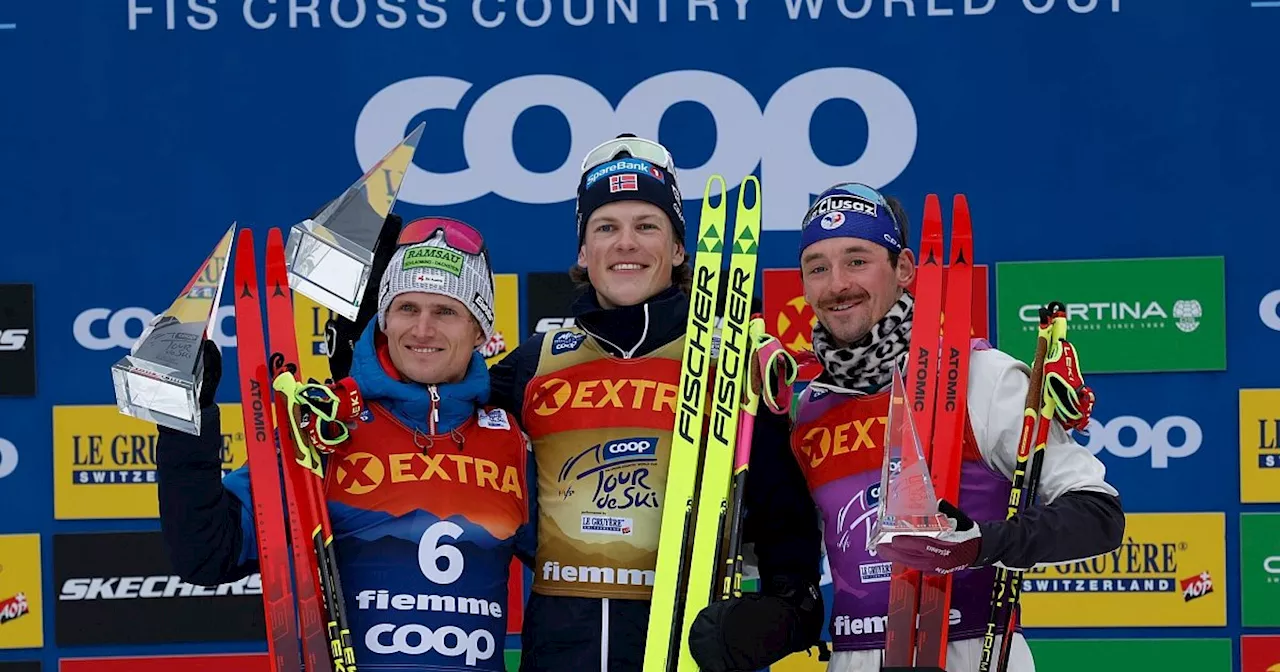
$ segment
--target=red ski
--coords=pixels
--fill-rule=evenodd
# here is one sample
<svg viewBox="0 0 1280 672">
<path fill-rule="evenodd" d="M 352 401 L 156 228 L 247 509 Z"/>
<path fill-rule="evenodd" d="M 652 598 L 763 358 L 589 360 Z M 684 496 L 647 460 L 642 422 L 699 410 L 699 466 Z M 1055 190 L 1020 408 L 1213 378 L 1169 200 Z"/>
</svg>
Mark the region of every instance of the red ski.
<svg viewBox="0 0 1280 672">
<path fill-rule="evenodd" d="M 249 474 L 266 620 L 268 652 L 272 672 L 301 672 L 302 660 L 300 654 L 293 585 L 290 569 L 277 449 L 271 432 L 270 401 L 270 385 L 267 371 L 258 280 L 254 254 L 252 230 L 244 227 L 238 235 L 234 267 L 234 282 L 240 387 L 248 456 Z"/>
<path fill-rule="evenodd" d="M 934 445 L 930 462 L 930 471 L 938 496 L 956 504 L 959 495 L 962 442 L 965 435 L 971 327 L 973 238 L 967 202 L 963 195 L 955 195 L 953 202 L 949 262 L 945 275 L 945 304 L 943 309 L 941 370 L 935 404 Z M 952 575 L 924 575 L 920 595 L 918 633 L 915 665 L 927 668 L 933 667 L 945 669 L 951 597 Z M 937 199 L 931 196 L 926 212 L 939 209 Z"/>
<path fill-rule="evenodd" d="M 323 493 L 323 471 L 319 456 L 311 446 L 297 443 L 292 433 L 291 414 L 283 394 L 276 394 L 275 399 L 277 428 L 282 448 L 291 447 L 296 459 L 287 461 L 286 485 L 290 502 L 298 502 L 310 543 L 293 535 L 295 559 L 300 553 L 306 558 L 297 565 L 308 570 L 298 572 L 300 582 L 305 574 L 313 591 L 318 578 L 324 603 L 316 597 L 306 607 L 314 614 L 310 629 L 304 628 L 304 633 L 318 640 L 321 652 L 308 648 L 308 670 L 332 670 L 336 672 L 355 672 L 356 666 L 332 542 L 333 536 L 329 514 Z M 298 349 L 282 232 L 277 227 L 268 231 L 266 262 L 268 332 L 272 351 L 271 362 L 273 379 L 284 371 L 298 379 Z M 311 658 L 314 654 L 320 657 L 312 668 Z M 320 621 L 322 607 L 326 621 Z M 327 647 L 328 660 L 323 656 Z"/>
<path fill-rule="evenodd" d="M 914 294 L 915 302 L 906 387 L 919 439 L 938 497 L 954 502 L 958 499 L 962 439 L 964 434 L 971 323 L 972 267 L 972 233 L 967 201 L 962 194 L 954 198 L 949 267 L 946 271 L 944 306 L 943 227 L 940 203 L 936 194 L 927 195 L 922 223 L 922 240 Z M 951 576 L 927 576 L 895 563 L 892 569 L 883 670 L 922 670 L 944 672 L 948 637 L 951 587 Z"/>
<path fill-rule="evenodd" d="M 936 196 L 929 195 L 922 223 L 922 236 L 914 292 L 913 321 L 906 384 L 913 420 L 926 460 L 930 458 L 934 400 L 938 371 L 936 360 L 940 347 L 940 337 L 943 280 L 942 276 L 943 254 L 942 222 Z M 916 623 L 920 573 L 895 562 L 891 571 L 884 664 L 886 668 L 906 668 L 912 666 L 916 645 Z"/>
</svg>

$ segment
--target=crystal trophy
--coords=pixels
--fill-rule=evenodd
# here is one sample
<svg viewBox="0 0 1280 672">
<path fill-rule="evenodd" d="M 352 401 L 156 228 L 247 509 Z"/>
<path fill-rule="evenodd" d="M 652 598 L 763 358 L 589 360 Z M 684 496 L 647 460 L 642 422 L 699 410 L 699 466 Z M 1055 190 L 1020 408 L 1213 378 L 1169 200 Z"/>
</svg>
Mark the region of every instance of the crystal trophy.
<svg viewBox="0 0 1280 672">
<path fill-rule="evenodd" d="M 426 124 L 419 124 L 413 131 L 340 196 L 331 202 L 315 217 L 296 224 L 290 230 L 286 245 L 286 263 L 291 288 L 350 320 L 355 320 L 371 274 L 375 249 L 383 224 L 394 205 L 405 175 Z"/>
<path fill-rule="evenodd" d="M 935 537 L 953 529 L 950 519 L 939 511 L 936 493 L 915 425 L 907 392 L 899 368 L 895 365 L 886 426 L 881 481 L 881 497 L 878 505 L 877 518 L 868 541 L 867 551 L 873 551 L 878 544 L 887 542 L 897 535 L 909 535 Z"/>
<path fill-rule="evenodd" d="M 183 290 L 166 311 L 151 321 L 126 355 L 111 367 L 118 409 L 123 414 L 196 435 L 200 433 L 199 399 L 204 370 L 202 342 L 213 328 L 229 261 L 233 237 L 236 227 L 234 222 Z"/>
</svg>

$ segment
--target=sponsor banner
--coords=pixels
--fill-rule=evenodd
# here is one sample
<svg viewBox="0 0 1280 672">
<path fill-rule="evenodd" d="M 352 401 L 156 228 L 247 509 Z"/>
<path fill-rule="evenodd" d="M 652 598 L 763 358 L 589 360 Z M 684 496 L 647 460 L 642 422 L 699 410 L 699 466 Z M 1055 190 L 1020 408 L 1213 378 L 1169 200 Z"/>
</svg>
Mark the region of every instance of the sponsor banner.
<svg viewBox="0 0 1280 672">
<path fill-rule="evenodd" d="M 1241 551 L 1240 572 L 1242 622 L 1245 627 L 1280 627 L 1280 513 L 1242 513 L 1240 518 Z"/>
<path fill-rule="evenodd" d="M 17 468 L 19 461 L 19 454 L 16 446 L 10 441 L 0 436 L 0 479 L 10 476 Z"/>
<path fill-rule="evenodd" d="M 0 372 L 0 396 L 36 396 L 36 348 L 34 310 L 34 286 L 30 284 L 2 284 L 0 288 Z"/>
<path fill-rule="evenodd" d="M 527 302 L 527 313 L 530 335 L 548 332 L 560 328 L 574 326 L 571 307 L 578 291 L 567 272 L 540 272 L 527 274 L 528 295 Z"/>
<path fill-rule="evenodd" d="M 767 330 L 778 338 L 793 356 L 812 351 L 812 330 L 816 322 L 816 316 L 805 300 L 800 270 L 796 268 L 764 269 L 762 273 L 763 310 Z M 972 336 L 976 338 L 989 338 L 989 266 L 977 263 L 974 267 L 973 299 L 971 323 Z M 821 366 L 814 360 L 801 365 L 797 381 L 808 381 L 821 373 Z M 944 267 L 944 286 L 948 267 Z M 907 290 L 915 291 L 914 282 Z"/>
<path fill-rule="evenodd" d="M 1241 503 L 1280 503 L 1280 389 L 1240 389 L 1239 394 L 1239 435 Z"/>
<path fill-rule="evenodd" d="M 55 633 L 58 646 L 183 643 L 188 642 L 251 641 L 265 639 L 261 578 L 258 573 L 219 586 L 205 587 L 187 583 L 174 573 L 160 532 L 55 534 L 53 567 L 56 596 Z"/>
<path fill-rule="evenodd" d="M 115 405 L 55 406 L 53 410 L 54 480 L 54 506 L 56 519 L 158 518 L 155 460 L 158 435 L 156 424 L 120 414 Z M 221 458 L 225 474 L 243 465 L 247 456 L 240 404 L 220 404 L 222 443 Z"/>
<path fill-rule="evenodd" d="M 996 265 L 997 333 L 1002 350 L 1029 363 L 1034 354 L 1038 321 L 1037 307 L 1052 299 L 1067 304 L 1069 336 L 1081 353 L 1082 370 L 1086 373 L 1217 371 L 1226 369 L 1224 257 L 1198 257 L 1027 262 L 1001 262 Z M 1055 288 L 1053 297 L 1045 297 L 1045 288 Z"/>
<path fill-rule="evenodd" d="M 158 313 L 144 307 L 131 306 L 117 309 L 98 307 L 82 310 L 72 322 L 72 333 L 75 340 L 82 348 L 92 351 L 128 350 Z M 230 291 L 223 293 L 224 304 L 218 307 L 209 338 L 224 350 L 224 360 L 226 357 L 225 349 L 238 347 L 234 333 L 234 308 Z M 164 312 L 167 304 L 159 308 L 159 314 Z M 111 352 L 112 355 L 121 356 L 124 352 Z"/>
<path fill-rule="evenodd" d="M 1240 638 L 1241 650 L 1241 672 L 1280 672 L 1280 635 L 1245 635 Z"/>
<path fill-rule="evenodd" d="M 191 672 L 270 672 L 271 668 L 269 656 L 264 654 L 215 654 L 171 656 L 113 657 L 85 658 L 62 658 L 59 662 L 58 672 L 172 672 L 176 671 Z"/>
<path fill-rule="evenodd" d="M 1225 515 L 1220 513 L 1127 513 L 1122 545 L 1114 551 L 1090 559 L 1035 568 L 1025 573 L 1022 586 L 1023 624 L 1028 627 L 1140 627 L 1163 626 L 1225 626 L 1228 583 L 1225 554 Z"/>
<path fill-rule="evenodd" d="M 19 534 L 15 535 L 0 535 L 0 649 L 40 648 L 44 645 L 43 634 L 42 564 L 41 559 L 40 536 L 36 534 Z"/>
<path fill-rule="evenodd" d="M 1139 670 L 1183 670 L 1199 672 L 1232 672 L 1233 642 L 1230 638 L 1200 639 L 1147 638 L 1141 639 L 1040 639 L 1029 632 L 1028 643 L 1035 661 L 1036 672 L 1078 672 L 1083 669 L 1092 672 L 1133 672 Z"/>
<path fill-rule="evenodd" d="M 41 663 L 38 661 L 15 661 L 11 662 L 0 662 L 0 672 L 41 672 Z"/>
</svg>

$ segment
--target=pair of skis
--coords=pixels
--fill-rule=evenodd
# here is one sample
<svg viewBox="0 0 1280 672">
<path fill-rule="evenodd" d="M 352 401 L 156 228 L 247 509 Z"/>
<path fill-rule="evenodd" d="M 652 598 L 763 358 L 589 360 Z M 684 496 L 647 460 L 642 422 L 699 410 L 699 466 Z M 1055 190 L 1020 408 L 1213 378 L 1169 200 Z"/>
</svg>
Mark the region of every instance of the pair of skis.
<svg viewBox="0 0 1280 672">
<path fill-rule="evenodd" d="M 920 445 L 938 496 L 956 504 L 959 492 L 962 443 L 966 421 L 966 402 L 972 316 L 973 238 L 967 199 L 961 194 L 954 196 L 947 270 L 944 278 L 943 221 L 938 195 L 930 193 L 926 199 L 914 298 L 914 315 L 905 383 L 907 396 Z M 951 598 L 951 575 L 927 575 L 895 563 L 891 575 L 883 670 L 923 670 L 941 672 L 945 669 Z"/>
<path fill-rule="evenodd" d="M 744 388 L 750 388 L 754 350 L 763 335 L 763 321 L 753 327 L 751 308 L 755 285 L 762 196 L 758 179 L 749 175 L 740 185 L 728 271 L 722 268 L 726 236 L 728 191 L 723 176 L 713 175 L 705 186 L 694 264 L 694 275 L 667 478 L 643 671 L 697 670 L 688 647 L 688 631 L 699 611 L 713 601 L 740 594 L 742 494 L 748 462 L 755 404 Z M 724 305 L 716 348 L 717 305 Z M 718 183 L 719 201 L 712 205 L 713 187 Z M 751 184 L 753 205 L 748 207 L 747 186 Z"/>
<path fill-rule="evenodd" d="M 239 232 L 233 273 L 238 345 L 238 358 L 254 518 L 266 616 L 268 650 L 272 672 L 354 672 L 356 668 L 332 543 L 333 537 L 328 510 L 323 494 L 323 468 L 315 448 L 296 440 L 291 423 L 293 409 L 282 391 L 288 388 L 281 376 L 298 378 L 298 349 L 282 232 L 277 227 L 268 231 L 265 266 L 267 330 L 263 329 L 262 310 L 252 231 L 246 228 Z M 268 337 L 272 349 L 268 360 L 266 346 Z"/>
</svg>

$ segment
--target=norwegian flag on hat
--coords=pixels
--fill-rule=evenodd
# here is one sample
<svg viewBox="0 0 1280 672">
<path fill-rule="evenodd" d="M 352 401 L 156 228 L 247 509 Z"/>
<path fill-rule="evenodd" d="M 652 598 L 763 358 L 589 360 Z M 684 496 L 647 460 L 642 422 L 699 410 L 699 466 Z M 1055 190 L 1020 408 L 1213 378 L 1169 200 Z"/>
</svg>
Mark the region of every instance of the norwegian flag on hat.
<svg viewBox="0 0 1280 672">
<path fill-rule="evenodd" d="M 609 181 L 610 189 L 610 193 L 616 193 L 620 191 L 638 191 L 638 183 L 636 174 L 618 174 L 610 176 Z"/>
</svg>

